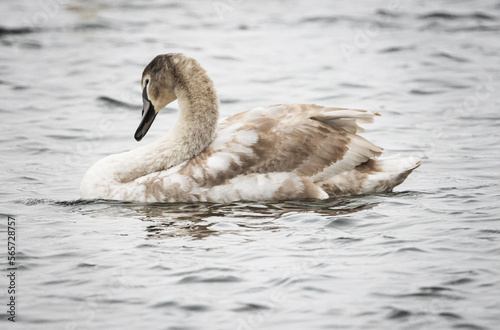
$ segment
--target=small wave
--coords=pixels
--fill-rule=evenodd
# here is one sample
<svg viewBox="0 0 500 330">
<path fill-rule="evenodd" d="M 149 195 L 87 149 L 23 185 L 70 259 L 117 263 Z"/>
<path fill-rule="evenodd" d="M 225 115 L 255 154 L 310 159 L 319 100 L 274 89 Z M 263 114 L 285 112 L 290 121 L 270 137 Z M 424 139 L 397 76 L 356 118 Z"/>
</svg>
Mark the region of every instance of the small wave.
<svg viewBox="0 0 500 330">
<path fill-rule="evenodd" d="M 87 262 L 82 262 L 77 265 L 77 268 L 92 268 L 97 266 L 96 264 L 86 263 Z"/>
<path fill-rule="evenodd" d="M 111 28 L 108 24 L 100 23 L 81 23 L 74 26 L 74 30 L 77 31 L 97 30 L 107 30 Z"/>
<path fill-rule="evenodd" d="M 499 25 L 487 26 L 480 25 L 478 26 L 466 26 L 464 27 L 450 28 L 445 31 L 452 32 L 464 32 L 462 31 L 471 32 L 491 32 L 500 31 L 500 27 Z"/>
<path fill-rule="evenodd" d="M 358 88 L 362 89 L 371 88 L 370 86 L 361 84 L 351 83 L 340 83 L 339 86 L 349 88 Z"/>
<path fill-rule="evenodd" d="M 437 19 L 448 20 L 465 19 L 488 20 L 492 20 L 497 19 L 495 18 L 497 17 L 486 14 L 478 12 L 477 13 L 467 14 L 460 14 L 445 12 L 433 12 L 431 13 L 418 16 L 419 19 Z"/>
<path fill-rule="evenodd" d="M 0 36 L 5 35 L 12 35 L 25 34 L 32 33 L 36 31 L 35 29 L 26 27 L 10 28 L 0 26 Z"/>
<path fill-rule="evenodd" d="M 403 253 L 412 252 L 423 253 L 427 253 L 427 252 L 421 249 L 414 247 L 405 247 L 407 248 L 402 248 L 397 250 L 396 253 Z"/>
<path fill-rule="evenodd" d="M 241 282 L 242 280 L 238 277 L 230 275 L 227 275 L 223 276 L 206 277 L 194 276 L 187 276 L 183 278 L 178 282 L 179 284 L 194 283 L 222 283 L 237 282 Z"/>
<path fill-rule="evenodd" d="M 491 234 L 500 234 L 500 230 L 488 229 L 483 229 L 479 231 L 482 233 Z"/>
<path fill-rule="evenodd" d="M 119 107 L 131 109 L 136 110 L 140 108 L 142 106 L 128 103 L 114 99 L 110 97 L 104 96 L 100 96 L 96 99 L 110 107 Z"/>
<path fill-rule="evenodd" d="M 431 286 L 429 287 L 420 287 L 420 291 L 421 290 L 424 292 L 438 292 L 447 291 L 451 291 L 451 289 L 446 287 L 436 286 Z"/>
<path fill-rule="evenodd" d="M 417 292 L 403 293 L 374 293 L 375 295 L 384 297 L 401 298 L 416 298 L 420 297 L 425 298 L 429 297 L 430 298 L 439 298 L 451 300 L 462 300 L 465 298 L 461 296 L 453 289 L 447 287 L 435 286 L 429 287 L 420 287 Z"/>
<path fill-rule="evenodd" d="M 392 11 L 390 11 L 382 9 L 378 9 L 376 12 L 377 15 L 388 17 L 394 18 L 399 17 L 402 15 Z"/>
<path fill-rule="evenodd" d="M 161 308 L 177 306 L 177 303 L 169 300 L 169 301 L 160 302 L 153 305 L 152 307 L 155 308 Z"/>
<path fill-rule="evenodd" d="M 2 45 L 9 46 L 18 47 L 28 49 L 40 49 L 43 47 L 42 46 L 38 41 L 24 37 L 22 40 L 2 40 Z M 0 33 L 0 37 L 2 36 Z"/>
<path fill-rule="evenodd" d="M 460 323 L 454 325 L 453 328 L 458 329 L 478 330 L 482 330 L 487 329 L 481 326 L 476 325 L 469 323 Z"/>
<path fill-rule="evenodd" d="M 400 309 L 396 308 L 393 308 L 392 310 L 387 316 L 388 319 L 397 319 L 406 318 L 412 315 L 413 313 L 407 310 Z"/>
<path fill-rule="evenodd" d="M 221 98 L 220 101 L 221 104 L 232 104 L 241 102 L 241 100 L 240 99 L 232 98 Z"/>
<path fill-rule="evenodd" d="M 309 17 L 301 20 L 300 23 L 313 23 L 317 22 L 324 23 L 335 23 L 339 21 L 341 19 L 337 16 L 315 16 L 313 17 Z"/>
<path fill-rule="evenodd" d="M 80 140 L 81 138 L 81 136 L 76 136 L 68 134 L 48 134 L 44 136 L 50 139 L 61 140 Z M 37 150 L 38 151 L 37 154 L 45 152 L 49 152 L 52 151 L 52 150 L 48 148 L 46 148 Z"/>
<path fill-rule="evenodd" d="M 443 283 L 445 285 L 453 285 L 451 286 L 465 284 L 473 282 L 474 280 L 470 278 L 458 278 L 460 279 L 453 280 Z"/>
<path fill-rule="evenodd" d="M 461 319 L 462 317 L 457 314 L 449 312 L 444 312 L 437 314 L 441 317 L 443 317 L 449 319 Z"/>
<path fill-rule="evenodd" d="M 391 311 L 390 312 L 386 317 L 389 319 L 403 319 L 408 318 L 414 316 L 423 316 L 427 314 L 428 313 L 417 312 L 413 312 L 408 310 L 397 308 L 391 307 Z M 455 320 L 462 319 L 462 317 L 457 314 L 449 312 L 442 312 L 437 314 L 437 316 L 447 319 L 451 320 Z"/>
<path fill-rule="evenodd" d="M 269 307 L 261 304 L 251 303 L 245 303 L 243 306 L 232 309 L 233 311 L 238 312 L 253 312 L 261 310 L 267 310 L 271 308 Z"/>
<path fill-rule="evenodd" d="M 426 95 L 441 94 L 446 92 L 442 90 L 425 90 L 417 89 L 413 89 L 408 93 L 416 95 Z"/>
<path fill-rule="evenodd" d="M 295 78 L 292 76 L 282 76 L 280 77 L 266 78 L 252 79 L 249 81 L 259 83 L 269 84 L 282 81 L 292 80 Z"/>
<path fill-rule="evenodd" d="M 443 52 L 438 52 L 440 53 L 436 53 L 432 54 L 432 56 L 437 57 L 439 57 L 447 59 L 460 63 L 465 63 L 470 62 L 469 60 L 462 57 L 460 57 Z"/>
<path fill-rule="evenodd" d="M 301 19 L 296 24 L 313 24 L 317 23 L 329 25 L 334 24 L 341 22 L 356 23 L 366 23 L 366 20 L 362 17 L 351 16 L 345 15 L 320 15 L 316 16 L 312 16 Z"/>
<path fill-rule="evenodd" d="M 205 305 L 198 304 L 194 304 L 192 305 L 188 305 L 180 306 L 180 308 L 185 310 L 188 311 L 193 312 L 206 311 L 210 309 L 211 308 Z"/>
<path fill-rule="evenodd" d="M 215 55 L 211 57 L 218 60 L 231 61 L 241 61 L 240 59 L 234 56 L 226 55 Z"/>
<path fill-rule="evenodd" d="M 379 53 L 392 53 L 406 51 L 411 51 L 415 50 L 415 47 L 406 47 L 398 46 L 394 46 L 392 47 L 388 47 L 380 50 Z"/>
<path fill-rule="evenodd" d="M 183 8 L 185 4 L 181 2 L 177 3 L 170 3 L 161 1 L 159 2 L 153 2 L 150 4 L 148 4 L 148 9 L 168 9 L 168 8 L 172 9 Z M 131 9 L 135 11 L 139 10 L 144 9 L 144 5 L 141 3 L 125 2 L 120 4 L 121 7 L 125 9 Z"/>
</svg>

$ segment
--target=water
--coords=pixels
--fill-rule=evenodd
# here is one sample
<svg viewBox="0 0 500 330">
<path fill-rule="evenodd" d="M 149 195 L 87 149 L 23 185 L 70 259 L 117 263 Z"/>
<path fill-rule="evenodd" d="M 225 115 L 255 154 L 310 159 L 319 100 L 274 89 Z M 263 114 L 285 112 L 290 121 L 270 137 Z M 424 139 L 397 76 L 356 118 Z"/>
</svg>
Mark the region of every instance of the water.
<svg viewBox="0 0 500 330">
<path fill-rule="evenodd" d="M 318 1 L 313 4 L 296 1 L 217 1 L 213 2 L 119 1 L 32 1 L 0 2 L 0 105 L 2 269 L 6 267 L 6 215 L 17 219 L 17 323 L 6 321 L 7 284 L 5 271 L 1 281 L 1 328 L 38 329 L 361 329 L 496 329 L 500 321 L 499 167 L 500 110 L 500 1 Z M 385 149 L 386 154 L 421 155 L 424 163 L 394 193 L 310 202 L 207 204 L 150 204 L 79 201 L 79 182 L 86 169 L 103 156 L 139 146 L 132 138 L 141 116 L 140 76 L 145 65 L 158 53 L 182 52 L 199 60 L 214 80 L 222 102 L 223 117 L 256 106 L 296 102 L 370 109 L 384 113 L 363 135 Z M 161 113 L 141 145 L 158 139 L 172 126 L 177 114 L 175 104 Z"/>
</svg>

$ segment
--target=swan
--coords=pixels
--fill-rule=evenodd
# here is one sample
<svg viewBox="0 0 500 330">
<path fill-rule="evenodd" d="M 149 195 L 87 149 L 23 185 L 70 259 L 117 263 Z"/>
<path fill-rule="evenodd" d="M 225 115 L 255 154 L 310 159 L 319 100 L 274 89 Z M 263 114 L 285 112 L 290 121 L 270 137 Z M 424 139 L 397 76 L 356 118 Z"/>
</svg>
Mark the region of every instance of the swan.
<svg viewBox="0 0 500 330">
<path fill-rule="evenodd" d="M 388 192 L 403 182 L 410 173 L 421 164 L 418 157 L 393 157 L 378 159 L 383 150 L 359 135 L 364 130 L 358 125 L 372 122 L 378 112 L 354 109 L 327 107 L 310 104 L 282 104 L 256 108 L 237 114 L 218 122 L 219 100 L 213 83 L 206 72 L 196 60 L 179 53 L 157 55 L 144 69 L 141 82 L 143 103 L 142 118 L 134 137 L 138 142 L 146 135 L 159 111 L 173 101 L 178 99 L 179 115 L 173 127 L 161 138 L 152 143 L 126 152 L 105 157 L 89 168 L 81 181 L 80 191 L 82 199 L 103 199 L 144 202 L 216 202 L 225 203 L 239 200 L 272 201 L 299 199 L 326 199 L 332 196 Z"/>
</svg>

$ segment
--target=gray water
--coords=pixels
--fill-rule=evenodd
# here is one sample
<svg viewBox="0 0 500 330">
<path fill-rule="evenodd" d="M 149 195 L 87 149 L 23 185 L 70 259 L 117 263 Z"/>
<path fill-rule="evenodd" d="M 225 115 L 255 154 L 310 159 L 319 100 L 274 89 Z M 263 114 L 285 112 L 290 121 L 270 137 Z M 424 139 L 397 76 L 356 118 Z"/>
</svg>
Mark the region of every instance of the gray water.
<svg viewBox="0 0 500 330">
<path fill-rule="evenodd" d="M 115 1 L 26 0 L 0 2 L 0 66 L 1 234 L 0 329 L 12 329 L 496 329 L 500 323 L 500 152 L 500 1 L 477 1 L 301 1 Z M 175 122 L 177 104 L 162 112 L 141 144 L 132 139 L 141 117 L 140 77 L 144 67 L 157 53 L 182 52 L 197 59 L 213 78 L 221 98 L 222 117 L 257 106 L 296 102 L 377 110 L 383 114 L 363 135 L 385 149 L 385 153 L 424 157 L 423 165 L 392 193 L 367 196 L 337 198 L 322 202 L 292 201 L 279 203 L 187 204 L 147 204 L 79 200 L 79 182 L 86 169 L 102 157 L 144 145 L 162 136 Z M 7 321 L 7 215 L 16 218 L 17 265 L 16 323 Z"/>
</svg>

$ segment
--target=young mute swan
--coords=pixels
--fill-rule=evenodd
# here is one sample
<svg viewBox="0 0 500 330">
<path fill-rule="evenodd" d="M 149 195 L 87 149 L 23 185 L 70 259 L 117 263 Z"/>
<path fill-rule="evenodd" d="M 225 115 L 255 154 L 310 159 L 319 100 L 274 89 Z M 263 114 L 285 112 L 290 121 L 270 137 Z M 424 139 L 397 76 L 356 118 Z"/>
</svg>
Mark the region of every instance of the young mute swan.
<svg viewBox="0 0 500 330">
<path fill-rule="evenodd" d="M 157 55 L 147 66 L 142 74 L 143 104 L 142 119 L 134 137 L 138 142 L 144 137 L 159 111 L 177 98 L 179 106 L 179 117 L 172 129 L 163 137 L 152 143 L 130 151 L 105 157 L 92 166 L 83 177 L 81 184 L 81 197 L 87 199 L 105 199 L 150 202 L 189 202 L 194 201 L 227 202 L 242 200 L 274 201 L 306 198 L 323 199 L 338 195 L 387 192 L 403 182 L 410 173 L 421 164 L 415 157 L 376 159 L 382 153 L 382 149 L 358 135 L 363 129 L 357 125 L 372 122 L 379 112 L 298 104 L 288 104 L 260 107 L 234 115 L 218 123 L 219 101 L 212 81 L 197 61 L 182 54 Z"/>
</svg>

